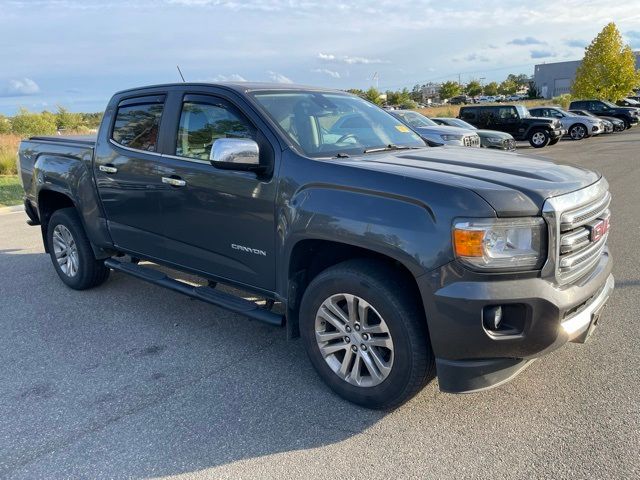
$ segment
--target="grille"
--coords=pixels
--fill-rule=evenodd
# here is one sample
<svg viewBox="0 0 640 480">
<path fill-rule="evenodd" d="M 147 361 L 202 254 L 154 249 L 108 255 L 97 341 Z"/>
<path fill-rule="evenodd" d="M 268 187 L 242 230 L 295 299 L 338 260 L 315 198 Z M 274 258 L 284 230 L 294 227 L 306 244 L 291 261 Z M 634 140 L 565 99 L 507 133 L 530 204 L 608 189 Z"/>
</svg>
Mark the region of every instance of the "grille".
<svg viewBox="0 0 640 480">
<path fill-rule="evenodd" d="M 556 276 L 559 282 L 563 284 L 577 280 L 588 273 L 598 262 L 605 249 L 608 236 L 608 228 L 603 231 L 602 227 L 609 224 L 611 195 L 606 189 L 606 184 L 603 180 L 605 187 L 599 184 L 599 188 L 594 189 L 595 196 L 588 196 L 580 202 L 572 205 L 566 201 L 563 209 L 554 213 L 557 243 L 556 254 Z"/>
<path fill-rule="evenodd" d="M 463 139 L 464 146 L 469 147 L 480 147 L 480 137 L 477 135 L 471 135 L 467 136 L 464 136 Z"/>
</svg>

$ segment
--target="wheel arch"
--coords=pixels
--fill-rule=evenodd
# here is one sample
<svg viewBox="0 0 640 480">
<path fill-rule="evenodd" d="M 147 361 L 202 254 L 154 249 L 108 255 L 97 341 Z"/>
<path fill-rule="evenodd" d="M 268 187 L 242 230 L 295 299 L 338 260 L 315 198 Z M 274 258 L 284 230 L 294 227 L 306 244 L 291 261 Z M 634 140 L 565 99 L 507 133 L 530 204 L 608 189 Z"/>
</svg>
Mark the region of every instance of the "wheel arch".
<svg viewBox="0 0 640 480">
<path fill-rule="evenodd" d="M 350 244 L 335 241 L 318 239 L 302 239 L 293 246 L 288 266 L 287 274 L 289 281 L 287 308 L 287 333 L 289 338 L 299 337 L 298 316 L 301 299 L 307 287 L 315 277 L 325 270 L 346 260 L 361 259 L 369 259 L 388 268 L 395 274 L 404 279 L 411 288 L 416 290 L 414 297 L 424 312 L 424 306 L 415 276 L 411 269 L 401 261 L 383 253 Z"/>
</svg>

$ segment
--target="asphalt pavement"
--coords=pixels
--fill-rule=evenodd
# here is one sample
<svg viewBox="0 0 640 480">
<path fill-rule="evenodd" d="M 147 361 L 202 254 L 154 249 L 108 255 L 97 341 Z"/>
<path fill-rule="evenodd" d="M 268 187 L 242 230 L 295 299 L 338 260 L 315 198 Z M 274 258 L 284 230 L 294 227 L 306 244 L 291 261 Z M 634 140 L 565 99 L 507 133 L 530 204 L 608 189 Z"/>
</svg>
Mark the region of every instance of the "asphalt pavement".
<svg viewBox="0 0 640 480">
<path fill-rule="evenodd" d="M 0 478 L 140 478 L 177 476 L 183 478 L 488 478 L 619 479 L 640 478 L 640 346 L 638 313 L 640 309 L 640 126 L 628 132 L 576 142 L 566 141 L 539 151 L 527 148 L 521 150 L 603 171 L 613 192 L 611 247 L 615 263 L 616 289 L 593 337 L 584 345 L 570 344 L 535 362 L 512 382 L 487 392 L 467 395 L 444 394 L 433 381 L 413 400 L 393 412 L 368 411 L 350 404 L 331 394 L 313 371 L 298 340 L 286 341 L 285 332 L 117 273 L 97 289 L 78 293 L 63 286 L 43 251 L 39 228 L 26 226 L 24 213 L 0 212 Z"/>
</svg>

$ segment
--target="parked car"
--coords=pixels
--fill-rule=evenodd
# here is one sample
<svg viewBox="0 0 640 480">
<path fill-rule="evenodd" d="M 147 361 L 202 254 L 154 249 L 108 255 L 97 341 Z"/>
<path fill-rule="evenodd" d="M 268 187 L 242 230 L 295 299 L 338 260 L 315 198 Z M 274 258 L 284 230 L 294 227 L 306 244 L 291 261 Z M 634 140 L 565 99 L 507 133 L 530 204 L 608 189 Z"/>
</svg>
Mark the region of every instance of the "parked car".
<svg viewBox="0 0 640 480">
<path fill-rule="evenodd" d="M 636 108 L 640 108 L 640 102 L 636 99 L 628 97 L 622 99 L 615 103 L 619 106 L 626 106 Z"/>
<path fill-rule="evenodd" d="M 584 343 L 597 325 L 602 325 L 601 312 L 613 289 L 612 262 L 607 246 L 610 196 L 607 181 L 595 171 L 504 152 L 456 148 L 428 148 L 419 135 L 379 107 L 345 92 L 277 84 L 242 83 L 181 83 L 133 89 L 117 93 L 108 104 L 97 137 L 33 137 L 20 143 L 18 169 L 25 192 L 25 209 L 31 225 L 40 225 L 44 246 L 62 283 L 81 291 L 104 283 L 113 270 L 274 326 L 285 324 L 290 337 L 302 336 L 302 343 L 319 376 L 340 396 L 366 407 L 393 408 L 414 395 L 436 374 L 443 392 L 479 391 L 508 381 L 535 359 L 570 341 Z M 202 286 L 187 283 L 149 265 L 127 261 L 131 256 L 202 277 Z M 234 285 L 255 298 L 269 299 L 265 306 L 215 288 L 215 282 Z M 345 134 L 330 134 L 331 125 L 346 117 L 359 119 Z M 282 305 L 275 312 L 269 308 L 274 300 Z M 103 289 L 95 295 L 111 295 L 112 289 Z M 140 290 L 137 301 L 148 301 Z M 74 304 L 71 296 L 60 305 Z"/>
<path fill-rule="evenodd" d="M 569 110 L 586 110 L 598 116 L 614 117 L 623 121 L 627 129 L 634 125 L 637 125 L 639 121 L 639 110 L 631 107 L 624 107 L 618 106 L 608 101 L 602 100 L 580 100 L 570 102 Z"/>
<path fill-rule="evenodd" d="M 614 117 L 600 116 L 595 115 L 591 112 L 584 110 L 572 109 L 567 111 L 571 113 L 584 116 L 589 116 L 594 118 L 598 118 L 605 122 L 605 133 L 610 133 L 623 131 L 626 129 L 624 121 L 620 119 Z"/>
<path fill-rule="evenodd" d="M 449 101 L 450 105 L 470 104 L 475 103 L 474 98 L 467 95 L 460 95 L 458 96 L 452 97 Z"/>
<path fill-rule="evenodd" d="M 554 118 L 559 119 L 563 126 L 568 131 L 568 135 L 574 140 L 579 140 L 603 133 L 605 129 L 603 121 L 597 118 L 586 116 L 580 116 L 576 114 L 568 112 L 557 106 L 542 106 L 529 109 L 530 114 L 536 117 Z"/>
<path fill-rule="evenodd" d="M 528 140 L 531 146 L 535 148 L 540 148 L 556 144 L 567 131 L 562 126 L 559 120 L 546 118 L 532 117 L 526 107 L 519 105 L 491 105 L 463 106 L 460 110 L 459 118 L 481 129 L 497 130 L 511 134 L 517 140 Z"/>
<path fill-rule="evenodd" d="M 510 151 L 515 150 L 516 146 L 515 139 L 510 134 L 494 130 L 484 130 L 478 129 L 474 126 L 458 118 L 437 117 L 430 119 L 440 125 L 445 125 L 453 127 L 457 127 L 475 131 L 479 135 L 481 142 L 481 146 L 487 148 L 492 148 Z"/>
<path fill-rule="evenodd" d="M 481 142 L 480 137 L 476 131 L 464 128 L 445 126 L 440 125 L 427 117 L 417 112 L 409 110 L 397 110 L 388 112 L 410 127 L 416 132 L 432 146 L 451 145 L 455 146 L 476 147 L 481 147 Z"/>
</svg>

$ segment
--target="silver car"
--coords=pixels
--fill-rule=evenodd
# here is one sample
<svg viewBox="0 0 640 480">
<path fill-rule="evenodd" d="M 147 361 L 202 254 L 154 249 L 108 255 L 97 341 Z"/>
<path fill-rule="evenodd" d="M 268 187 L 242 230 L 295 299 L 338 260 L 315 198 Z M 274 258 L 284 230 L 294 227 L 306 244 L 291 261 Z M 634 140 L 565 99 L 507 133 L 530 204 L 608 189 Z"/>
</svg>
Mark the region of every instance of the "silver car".
<svg viewBox="0 0 640 480">
<path fill-rule="evenodd" d="M 450 145 L 470 147 L 480 147 L 481 143 L 480 136 L 472 130 L 463 128 L 439 125 L 427 117 L 417 112 L 409 110 L 394 110 L 388 112 L 413 129 L 432 146 L 446 145 Z"/>
<path fill-rule="evenodd" d="M 601 119 L 595 117 L 583 116 L 568 112 L 559 107 L 553 106 L 542 106 L 529 109 L 532 116 L 540 117 L 553 118 L 559 119 L 563 126 L 567 131 L 569 136 L 574 140 L 579 140 L 605 132 L 605 126 Z"/>
</svg>

